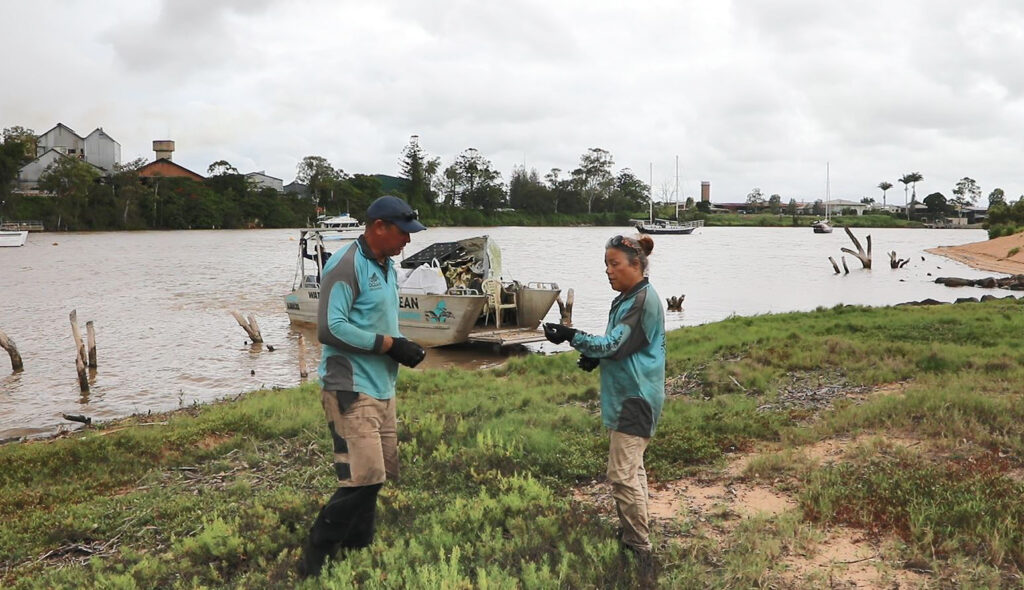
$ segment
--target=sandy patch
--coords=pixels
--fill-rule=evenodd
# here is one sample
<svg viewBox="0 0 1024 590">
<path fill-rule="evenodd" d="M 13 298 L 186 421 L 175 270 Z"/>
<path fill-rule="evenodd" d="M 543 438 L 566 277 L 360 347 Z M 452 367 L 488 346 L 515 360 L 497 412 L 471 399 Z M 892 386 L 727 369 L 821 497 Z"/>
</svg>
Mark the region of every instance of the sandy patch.
<svg viewBox="0 0 1024 590">
<path fill-rule="evenodd" d="M 1024 274 L 1024 231 L 1010 236 L 1005 236 L 985 241 L 966 244 L 958 246 L 944 246 L 926 250 L 927 252 L 944 256 L 965 264 L 973 268 L 1008 274 Z M 1016 247 L 1020 250 L 1012 256 L 1007 255 Z"/>
<path fill-rule="evenodd" d="M 836 527 L 827 531 L 822 541 L 802 553 L 790 555 L 782 560 L 782 580 L 795 586 L 797 581 L 805 583 L 815 579 L 831 588 L 927 588 L 929 581 L 928 576 L 905 569 L 891 567 L 883 562 L 884 550 L 878 542 L 864 536 L 861 531 L 844 527 Z"/>
<path fill-rule="evenodd" d="M 743 474 L 752 460 L 782 451 L 778 445 L 768 444 L 753 452 L 734 454 L 725 469 L 719 471 L 651 485 L 648 509 L 652 531 L 666 542 L 686 542 L 683 538 L 695 535 L 725 542 L 741 522 L 747 518 L 781 515 L 798 509 L 796 498 L 775 481 L 744 478 Z M 808 587 L 820 582 L 834 588 L 917 588 L 927 586 L 932 578 L 903 568 L 902 564 L 886 563 L 885 556 L 899 552 L 882 544 L 886 541 L 871 537 L 861 530 L 838 526 L 823 530 L 819 541 L 801 545 L 772 568 L 773 574 L 787 587 Z M 861 445 L 876 444 L 891 447 L 911 447 L 922 443 L 917 439 L 887 434 L 862 434 L 852 437 L 827 439 L 794 450 L 813 462 L 824 463 L 836 462 Z M 602 516 L 618 525 L 608 482 L 593 480 L 572 490 L 574 499 L 597 509 Z M 901 394 L 906 384 L 896 383 L 877 388 L 872 394 Z"/>
</svg>

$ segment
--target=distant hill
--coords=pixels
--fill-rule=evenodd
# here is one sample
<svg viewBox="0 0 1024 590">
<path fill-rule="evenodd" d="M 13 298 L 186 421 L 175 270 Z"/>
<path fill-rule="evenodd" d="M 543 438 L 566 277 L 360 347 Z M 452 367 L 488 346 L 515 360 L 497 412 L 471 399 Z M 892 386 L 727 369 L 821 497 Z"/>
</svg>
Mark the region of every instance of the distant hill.
<svg viewBox="0 0 1024 590">
<path fill-rule="evenodd" d="M 376 178 L 381 182 L 382 193 L 387 194 L 395 192 L 400 192 L 406 195 L 406 187 L 409 181 L 404 178 L 397 177 L 381 174 L 376 174 L 372 176 Z"/>
</svg>

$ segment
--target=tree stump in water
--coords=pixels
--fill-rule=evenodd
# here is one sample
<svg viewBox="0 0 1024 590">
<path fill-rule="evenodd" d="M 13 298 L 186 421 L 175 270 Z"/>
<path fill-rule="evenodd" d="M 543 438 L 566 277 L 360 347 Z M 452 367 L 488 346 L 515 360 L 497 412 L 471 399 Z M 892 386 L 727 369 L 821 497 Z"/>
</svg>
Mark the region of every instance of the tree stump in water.
<svg viewBox="0 0 1024 590">
<path fill-rule="evenodd" d="M 86 324 L 88 347 L 88 367 L 93 368 L 97 368 L 97 355 L 95 333 L 94 325 L 93 321 L 88 321 Z"/>
<path fill-rule="evenodd" d="M 556 303 L 558 304 L 561 324 L 567 326 L 572 326 L 572 311 L 574 303 L 574 292 L 572 288 L 567 291 L 566 300 L 563 304 L 560 294 L 556 299 Z"/>
<path fill-rule="evenodd" d="M 860 260 L 864 269 L 871 269 L 871 257 L 872 243 L 870 234 L 866 237 L 867 247 L 866 253 L 859 240 L 855 237 L 849 227 L 844 227 L 845 232 L 852 241 L 858 252 L 853 251 L 848 248 L 841 248 L 841 251 L 852 255 Z"/>
<path fill-rule="evenodd" d="M 76 370 L 79 378 L 80 390 L 83 393 L 89 393 L 89 384 L 86 370 L 87 354 L 85 345 L 82 339 L 80 329 L 77 323 L 77 310 L 72 310 L 69 315 L 73 336 L 76 346 L 77 351 L 76 358 Z"/>
<path fill-rule="evenodd" d="M 243 329 L 254 343 L 262 343 L 263 341 L 258 325 L 256 323 L 255 318 L 251 313 L 246 321 L 238 311 L 231 311 L 231 313 L 236 320 L 236 321 Z"/>
<path fill-rule="evenodd" d="M 666 298 L 667 308 L 668 311 L 682 311 L 683 302 L 685 298 L 685 294 L 676 297 L 674 296 Z"/>
<path fill-rule="evenodd" d="M 23 371 L 23 364 L 22 359 L 18 351 L 15 343 L 2 331 L 0 331 L 0 347 L 7 351 L 10 357 L 12 365 L 12 369 L 15 373 Z"/>
</svg>

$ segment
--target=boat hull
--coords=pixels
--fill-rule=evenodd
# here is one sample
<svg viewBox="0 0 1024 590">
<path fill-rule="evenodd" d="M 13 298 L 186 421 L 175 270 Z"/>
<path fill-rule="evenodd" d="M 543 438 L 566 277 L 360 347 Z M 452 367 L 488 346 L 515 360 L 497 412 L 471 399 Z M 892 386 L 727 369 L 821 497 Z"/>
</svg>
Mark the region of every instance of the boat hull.
<svg viewBox="0 0 1024 590">
<path fill-rule="evenodd" d="M 697 220 L 686 222 L 679 222 L 671 220 L 658 219 L 653 221 L 638 221 L 634 226 L 637 231 L 641 233 L 656 235 L 687 235 L 691 234 L 698 228 L 703 226 L 703 220 Z"/>
<path fill-rule="evenodd" d="M 642 233 L 656 235 L 669 235 L 673 234 L 678 235 L 685 235 L 692 234 L 696 228 L 692 227 L 667 229 L 661 228 L 650 228 L 642 226 L 637 226 L 637 230 Z"/>
<path fill-rule="evenodd" d="M 22 246 L 26 243 L 28 235 L 28 231 L 11 231 L 5 230 L 0 232 L 0 247 L 18 247 Z"/>
<path fill-rule="evenodd" d="M 413 294 L 399 292 L 399 325 L 402 335 L 427 348 L 450 345 L 465 342 L 481 313 L 487 298 L 483 295 Z"/>
<path fill-rule="evenodd" d="M 399 292 L 399 325 L 402 335 L 427 348 L 466 342 L 485 305 L 486 297 L 482 295 L 452 295 L 416 294 Z M 317 310 L 319 299 L 319 289 L 301 287 L 284 296 L 287 314 L 293 323 L 315 326 L 317 322 Z"/>
<path fill-rule="evenodd" d="M 560 293 L 560 289 L 553 285 L 542 285 L 530 284 L 517 291 L 517 321 L 519 328 L 528 329 L 533 329 L 537 328 L 552 306 Z"/>
</svg>

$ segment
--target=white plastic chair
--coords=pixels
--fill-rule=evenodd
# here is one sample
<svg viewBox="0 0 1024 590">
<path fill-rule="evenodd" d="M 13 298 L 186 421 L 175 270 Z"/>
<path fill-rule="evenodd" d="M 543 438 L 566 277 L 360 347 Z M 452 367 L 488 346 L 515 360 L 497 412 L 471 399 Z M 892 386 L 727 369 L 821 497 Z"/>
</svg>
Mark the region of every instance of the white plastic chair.
<svg viewBox="0 0 1024 590">
<path fill-rule="evenodd" d="M 512 303 L 502 303 L 502 286 L 499 280 L 493 279 L 487 279 L 482 282 L 481 288 L 488 298 L 488 305 L 485 314 L 485 326 L 488 317 L 493 310 L 495 318 L 495 325 L 497 329 L 501 329 L 501 321 L 502 311 L 506 309 L 511 309 L 516 310 L 517 306 L 514 293 L 512 293 Z"/>
</svg>

